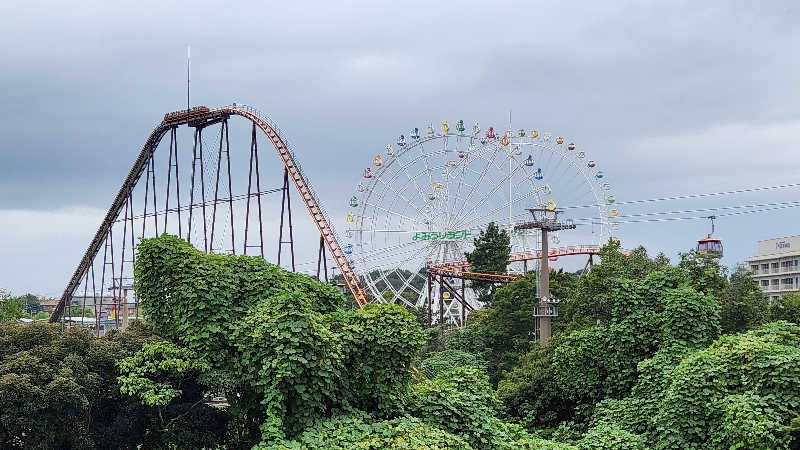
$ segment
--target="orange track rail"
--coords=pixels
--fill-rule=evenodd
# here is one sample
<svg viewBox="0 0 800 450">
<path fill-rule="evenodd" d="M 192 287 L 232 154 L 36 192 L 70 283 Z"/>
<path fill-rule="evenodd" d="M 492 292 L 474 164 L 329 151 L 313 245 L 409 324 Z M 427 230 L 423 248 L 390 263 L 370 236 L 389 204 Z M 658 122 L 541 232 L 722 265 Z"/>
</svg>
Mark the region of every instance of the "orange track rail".
<svg viewBox="0 0 800 450">
<path fill-rule="evenodd" d="M 355 274 L 338 242 L 333 229 L 321 208 L 292 153 L 288 148 L 284 141 L 267 120 L 263 118 L 253 109 L 240 107 L 213 109 L 211 113 L 233 114 L 242 116 L 250 120 L 262 130 L 270 140 L 294 183 L 301 198 L 319 231 L 340 271 L 348 288 L 359 306 L 364 306 L 367 302 L 366 295 L 361 287 Z"/>
<path fill-rule="evenodd" d="M 518 277 L 516 275 L 484 273 L 468 271 L 463 269 L 471 267 L 470 263 L 463 259 L 462 260 L 448 261 L 431 266 L 430 269 L 437 274 L 447 276 L 448 274 L 486 279 L 490 281 L 495 280 L 499 282 L 507 282 L 512 281 Z M 575 255 L 595 255 L 599 254 L 600 248 L 595 246 L 575 246 L 551 249 L 548 253 L 548 257 L 555 257 Z M 541 258 L 541 251 L 534 251 L 532 252 L 524 252 L 513 254 L 509 256 L 509 263 L 522 261 L 535 260 Z"/>
</svg>

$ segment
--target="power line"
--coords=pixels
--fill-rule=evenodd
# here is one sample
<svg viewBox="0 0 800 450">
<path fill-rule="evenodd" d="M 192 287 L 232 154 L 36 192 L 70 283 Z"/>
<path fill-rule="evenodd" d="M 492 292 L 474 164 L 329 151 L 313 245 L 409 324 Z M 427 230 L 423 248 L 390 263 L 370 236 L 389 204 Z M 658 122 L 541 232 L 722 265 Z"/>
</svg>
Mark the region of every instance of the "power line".
<svg viewBox="0 0 800 450">
<path fill-rule="evenodd" d="M 692 209 L 673 211 L 655 212 L 631 214 L 616 216 L 620 218 L 627 218 L 644 217 L 664 215 L 683 214 L 705 212 L 712 212 L 724 210 L 732 210 L 748 208 L 768 207 L 777 206 L 788 206 L 792 207 L 796 206 L 800 206 L 800 201 L 790 201 L 788 202 L 777 202 L 756 204 L 742 205 L 724 206 Z"/>
<path fill-rule="evenodd" d="M 628 201 L 616 202 L 615 205 L 625 205 L 649 203 L 664 201 L 701 198 L 717 196 L 740 194 L 772 190 L 792 188 L 800 187 L 800 183 L 789 183 L 780 185 L 738 189 L 734 190 L 708 193 L 690 194 L 675 196 L 660 197 L 649 199 L 632 200 Z M 576 209 L 597 207 L 596 203 L 591 205 L 566 206 L 560 209 Z"/>
<path fill-rule="evenodd" d="M 657 222 L 682 221 L 687 220 L 707 220 L 709 216 L 693 216 L 689 217 L 675 217 L 659 218 L 639 219 L 619 221 L 612 221 L 612 223 L 617 224 L 642 223 Z M 795 204 L 789 204 L 768 208 L 749 210 L 732 212 L 720 214 L 717 215 L 718 218 L 723 217 L 734 216 L 759 213 L 792 208 L 800 207 L 800 203 Z M 588 224 L 591 222 L 582 222 L 582 224 Z"/>
</svg>

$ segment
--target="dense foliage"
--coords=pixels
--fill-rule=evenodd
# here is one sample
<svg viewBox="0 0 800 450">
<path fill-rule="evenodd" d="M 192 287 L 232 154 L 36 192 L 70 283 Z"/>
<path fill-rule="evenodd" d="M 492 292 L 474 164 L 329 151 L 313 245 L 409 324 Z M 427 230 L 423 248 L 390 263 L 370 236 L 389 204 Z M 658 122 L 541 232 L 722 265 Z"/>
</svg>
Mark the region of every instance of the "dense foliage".
<svg viewBox="0 0 800 450">
<path fill-rule="evenodd" d="M 140 243 L 136 269 L 137 289 L 142 309 L 158 331 L 194 352 L 213 369 L 236 381 L 226 387 L 226 395 L 239 421 L 259 428 L 262 441 L 268 444 L 297 436 L 305 429 L 342 411 L 359 410 L 385 417 L 401 413 L 404 404 L 406 387 L 411 380 L 411 365 L 424 341 L 415 317 L 398 305 L 373 305 L 360 310 L 342 310 L 345 299 L 336 289 L 304 275 L 285 272 L 259 258 L 225 255 L 205 255 L 178 238 L 166 236 Z"/>
<path fill-rule="evenodd" d="M 601 249 L 601 262 L 586 273 L 550 272 L 551 291 L 562 301 L 549 346 L 536 343 L 537 322 L 530 313 L 535 304 L 536 279 L 531 273 L 489 294 L 491 307 L 470 313 L 464 328 L 427 327 L 426 311 L 386 303 L 357 309 L 335 288 L 303 275 L 286 272 L 258 258 L 228 255 L 205 255 L 176 237 L 165 236 L 140 242 L 135 270 L 137 294 L 150 325 L 135 324 L 124 332 L 97 339 L 82 329 L 65 330 L 44 324 L 0 325 L 0 445 L 4 448 L 65 448 L 452 449 L 662 449 L 800 448 L 800 296 L 792 294 L 770 303 L 743 268 L 729 272 L 714 258 L 690 251 L 674 267 L 662 254 L 651 259 L 642 247 L 623 255 L 616 241 Z M 483 236 L 485 262 L 508 250 L 498 229 L 496 235 Z M 212 406 L 211 397 L 223 395 L 228 403 L 221 407 Z"/>
<path fill-rule="evenodd" d="M 0 448 L 136 448 L 141 445 L 147 448 L 195 448 L 224 441 L 226 432 L 227 413 L 196 402 L 202 397 L 202 389 L 189 389 L 160 409 L 142 403 L 122 393 L 118 387 L 116 361 L 131 356 L 148 343 L 164 342 L 147 327 L 133 325 L 124 333 L 113 333 L 103 338 L 96 338 L 82 329 L 61 330 L 58 325 L 34 323 L 23 325 L 12 324 L 0 326 Z M 187 385 L 198 386 L 194 380 L 187 380 Z"/>
</svg>

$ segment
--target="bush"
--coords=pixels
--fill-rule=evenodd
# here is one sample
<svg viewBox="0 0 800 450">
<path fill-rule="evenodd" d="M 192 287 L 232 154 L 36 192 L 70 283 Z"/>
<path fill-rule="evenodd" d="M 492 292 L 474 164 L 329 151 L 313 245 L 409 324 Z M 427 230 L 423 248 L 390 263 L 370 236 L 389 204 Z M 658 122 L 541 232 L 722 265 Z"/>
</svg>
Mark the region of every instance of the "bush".
<svg viewBox="0 0 800 450">
<path fill-rule="evenodd" d="M 473 354 L 458 350 L 445 350 L 445 351 L 433 353 L 420 364 L 419 368 L 427 377 L 432 378 L 451 369 L 459 367 L 468 367 L 486 371 L 486 362 L 481 360 Z"/>
<path fill-rule="evenodd" d="M 355 415 L 335 417 L 318 423 L 306 430 L 294 440 L 271 444 L 263 443 L 255 448 L 266 450 L 302 449 L 317 450 L 379 449 L 459 450 L 471 450 L 470 446 L 461 438 L 426 424 L 418 419 L 409 417 L 403 417 L 382 421 L 377 421 L 364 413 Z"/>
</svg>

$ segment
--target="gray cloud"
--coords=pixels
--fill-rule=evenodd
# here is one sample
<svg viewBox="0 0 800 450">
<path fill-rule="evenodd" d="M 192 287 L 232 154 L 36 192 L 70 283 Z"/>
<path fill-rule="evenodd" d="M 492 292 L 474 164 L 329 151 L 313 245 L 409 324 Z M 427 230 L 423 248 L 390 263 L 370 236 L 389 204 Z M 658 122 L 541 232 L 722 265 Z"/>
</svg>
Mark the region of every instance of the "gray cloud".
<svg viewBox="0 0 800 450">
<path fill-rule="evenodd" d="M 185 101 L 185 44 L 192 44 L 192 102 L 216 106 L 238 100 L 269 112 L 292 139 L 303 165 L 332 212 L 342 216 L 341 198 L 349 195 L 365 162 L 403 131 L 445 119 L 505 125 L 510 109 L 515 124 L 563 133 L 588 150 L 604 165 L 620 199 L 794 182 L 800 161 L 796 148 L 798 116 L 798 12 L 794 2 L 685 2 L 575 2 L 557 5 L 547 2 L 365 2 L 266 4 L 254 2 L 227 3 L 107 2 L 6 2 L 0 5 L 0 39 L 5 42 L 0 83 L 0 211 L 27 210 L 57 214 L 67 208 L 106 208 L 148 133 L 165 112 L 181 108 Z M 796 233 L 789 225 L 798 216 L 790 211 L 773 214 L 768 227 L 756 229 L 754 216 L 724 222 L 732 263 L 750 254 L 757 238 Z M 629 226 L 624 239 L 675 254 L 706 230 L 703 223 Z M 46 278 L 33 278 L 19 272 L 0 281 L 15 290 L 54 290 L 69 275 L 61 272 L 81 255 L 64 250 L 58 254 L 65 261 Z M 1 251 L 19 260 L 47 254 L 66 226 L 83 227 L 83 223 L 62 226 Z M 83 248 L 94 230 L 70 233 L 74 248 Z"/>
</svg>

